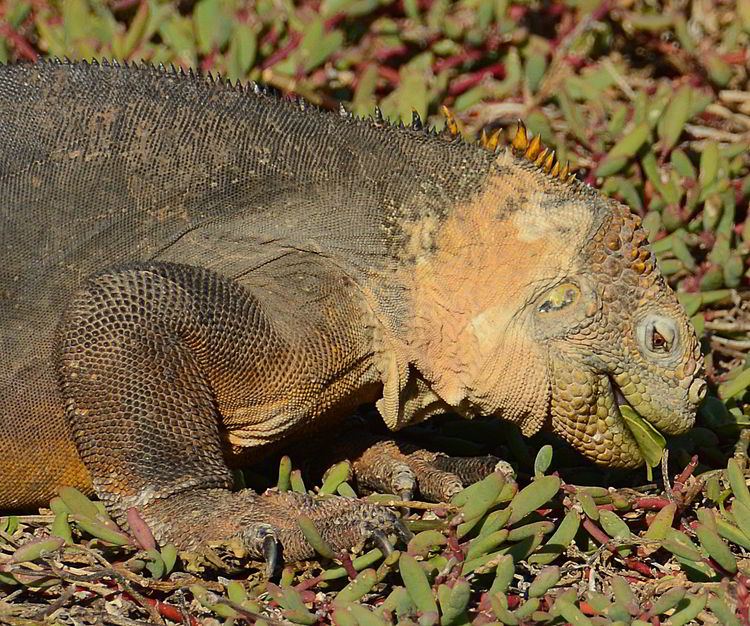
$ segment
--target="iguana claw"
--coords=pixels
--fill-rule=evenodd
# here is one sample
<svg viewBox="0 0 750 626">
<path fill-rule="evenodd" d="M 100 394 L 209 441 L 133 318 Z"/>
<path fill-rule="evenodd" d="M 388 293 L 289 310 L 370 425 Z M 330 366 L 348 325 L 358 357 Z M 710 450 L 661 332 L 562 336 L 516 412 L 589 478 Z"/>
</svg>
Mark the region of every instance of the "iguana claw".
<svg viewBox="0 0 750 626">
<path fill-rule="evenodd" d="M 263 556 L 266 563 L 266 575 L 268 579 L 271 579 L 277 570 L 279 563 L 279 546 L 277 538 L 272 535 L 267 535 L 263 541 Z"/>
<path fill-rule="evenodd" d="M 394 524 L 394 529 L 398 536 L 401 541 L 406 544 L 415 536 L 408 528 L 403 521 L 399 519 Z"/>
<path fill-rule="evenodd" d="M 385 534 L 382 530 L 377 529 L 372 532 L 370 538 L 380 550 L 383 554 L 383 556 L 388 556 L 395 550 Z"/>
<path fill-rule="evenodd" d="M 403 489 L 398 492 L 398 494 L 399 498 L 403 501 L 409 501 L 413 499 L 413 490 L 411 489 Z"/>
</svg>

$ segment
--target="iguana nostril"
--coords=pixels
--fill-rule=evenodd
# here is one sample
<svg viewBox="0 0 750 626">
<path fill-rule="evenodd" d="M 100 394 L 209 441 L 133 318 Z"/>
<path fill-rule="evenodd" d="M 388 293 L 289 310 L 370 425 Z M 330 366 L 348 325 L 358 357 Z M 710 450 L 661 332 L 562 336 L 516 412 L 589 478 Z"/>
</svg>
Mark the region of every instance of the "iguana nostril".
<svg viewBox="0 0 750 626">
<path fill-rule="evenodd" d="M 705 398 L 707 391 L 707 385 L 705 381 L 701 379 L 695 379 L 692 383 L 689 389 L 688 396 L 689 401 L 694 404 L 698 404 L 700 402 Z"/>
</svg>

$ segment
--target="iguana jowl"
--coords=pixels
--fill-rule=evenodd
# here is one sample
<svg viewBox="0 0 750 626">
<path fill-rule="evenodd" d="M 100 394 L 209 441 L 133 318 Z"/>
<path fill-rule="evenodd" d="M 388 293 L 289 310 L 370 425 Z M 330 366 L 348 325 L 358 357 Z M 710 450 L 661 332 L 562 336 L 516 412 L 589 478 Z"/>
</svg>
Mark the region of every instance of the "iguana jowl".
<svg viewBox="0 0 750 626">
<path fill-rule="evenodd" d="M 311 555 L 293 519 L 301 510 L 321 521 L 323 535 L 337 547 L 396 522 L 385 510 L 351 501 L 322 502 L 291 494 L 232 493 L 228 463 L 240 453 L 296 437 L 344 416 L 356 405 L 373 400 L 391 430 L 450 409 L 465 416 L 492 415 L 518 423 L 527 435 L 547 425 L 597 463 L 634 467 L 642 457 L 616 406 L 625 400 L 661 431 L 680 434 L 690 427 L 705 387 L 698 341 L 675 296 L 656 268 L 638 219 L 626 207 L 571 179 L 521 131 L 513 149 L 487 150 L 422 131 L 326 113 L 189 74 L 140 67 L 47 63 L 0 67 L 0 210 L 2 217 L 0 284 L 1 397 L 0 444 L 0 508 L 17 508 L 45 502 L 60 483 L 92 488 L 120 518 L 134 505 L 160 538 L 186 547 L 236 536 L 257 556 L 268 536 L 283 543 L 289 558 Z M 384 447 L 378 461 L 384 469 L 414 460 Z M 385 469 L 372 480 L 390 489 Z M 426 476 L 423 456 L 412 473 Z M 425 464 L 438 472 L 442 456 Z"/>
</svg>

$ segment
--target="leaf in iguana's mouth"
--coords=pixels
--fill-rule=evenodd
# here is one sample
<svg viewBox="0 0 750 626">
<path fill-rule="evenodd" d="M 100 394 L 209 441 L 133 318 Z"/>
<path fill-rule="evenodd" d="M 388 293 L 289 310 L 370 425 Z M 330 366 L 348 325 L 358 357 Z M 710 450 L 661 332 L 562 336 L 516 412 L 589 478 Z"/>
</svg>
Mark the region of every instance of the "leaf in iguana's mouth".
<svg viewBox="0 0 750 626">
<path fill-rule="evenodd" d="M 623 404 L 618 407 L 622 416 L 635 439 L 639 449 L 647 465 L 647 480 L 652 481 L 652 468 L 660 464 L 664 448 L 666 447 L 666 441 L 663 435 L 650 423 L 642 417 L 629 405 Z"/>
</svg>

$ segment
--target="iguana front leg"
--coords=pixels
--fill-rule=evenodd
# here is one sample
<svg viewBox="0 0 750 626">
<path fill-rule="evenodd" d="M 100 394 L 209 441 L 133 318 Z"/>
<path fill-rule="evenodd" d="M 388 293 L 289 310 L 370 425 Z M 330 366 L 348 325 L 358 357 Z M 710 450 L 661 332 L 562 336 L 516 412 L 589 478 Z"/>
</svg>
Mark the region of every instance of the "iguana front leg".
<svg viewBox="0 0 750 626">
<path fill-rule="evenodd" d="M 333 549 L 346 549 L 373 535 L 402 529 L 396 516 L 387 509 L 348 499 L 320 500 L 297 494 L 229 492 L 233 480 L 222 453 L 234 429 L 242 427 L 245 438 L 279 440 L 325 411 L 330 403 L 327 380 L 343 380 L 345 390 L 368 375 L 356 367 L 367 362 L 350 349 L 353 364 L 328 358 L 313 314 L 307 328 L 296 325 L 293 333 L 269 318 L 260 301 L 242 286 L 205 269 L 166 263 L 140 264 L 103 272 L 89 280 L 66 313 L 60 335 L 60 383 L 77 448 L 92 477 L 94 489 L 121 523 L 130 507 L 135 507 L 159 540 L 185 549 L 239 538 L 249 556 L 262 557 L 280 543 L 287 559 L 307 558 L 314 554 L 295 522 L 298 516 L 307 514 Z"/>
</svg>

